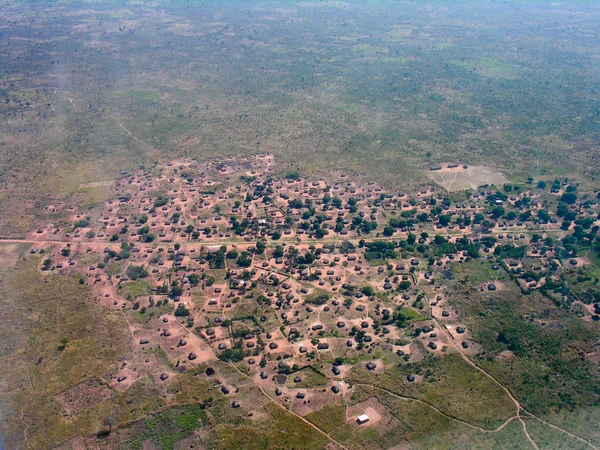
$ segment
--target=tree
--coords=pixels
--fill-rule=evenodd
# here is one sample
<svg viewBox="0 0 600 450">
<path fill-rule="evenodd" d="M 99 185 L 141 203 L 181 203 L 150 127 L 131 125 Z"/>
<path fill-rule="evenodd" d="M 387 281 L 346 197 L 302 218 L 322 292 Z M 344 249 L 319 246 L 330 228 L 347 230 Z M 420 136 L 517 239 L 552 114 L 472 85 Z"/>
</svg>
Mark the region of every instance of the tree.
<svg viewBox="0 0 600 450">
<path fill-rule="evenodd" d="M 575 193 L 571 192 L 567 192 L 562 195 L 560 200 L 565 203 L 570 205 L 575 204 L 577 200 L 577 196 Z"/>
<path fill-rule="evenodd" d="M 189 280 L 191 286 L 196 286 L 198 285 L 200 281 L 200 277 L 196 274 L 193 274 L 188 277 L 188 281 Z"/>
<path fill-rule="evenodd" d="M 319 295 L 315 297 L 311 297 L 311 296 L 305 298 L 305 302 L 308 304 L 319 305 L 319 306 L 325 304 L 329 299 L 330 298 L 328 294 L 322 294 L 324 295 Z"/>
<path fill-rule="evenodd" d="M 409 289 L 411 285 L 410 281 L 406 280 L 405 280 L 401 282 L 400 281 L 399 288 L 401 290 L 405 290 Z"/>
<path fill-rule="evenodd" d="M 234 349 L 229 348 L 225 350 L 219 355 L 219 359 L 223 361 L 230 362 L 238 362 L 242 360 L 246 356 L 244 350 L 239 348 L 234 350 Z"/>
<path fill-rule="evenodd" d="M 145 278 L 149 275 L 147 271 L 145 270 L 143 266 L 139 266 L 131 264 L 127 267 L 126 271 L 126 275 L 132 280 L 136 280 L 140 278 Z"/>
<path fill-rule="evenodd" d="M 239 257 L 238 257 L 236 262 L 239 267 L 249 267 L 253 261 L 249 252 L 242 252 Z"/>
<path fill-rule="evenodd" d="M 369 285 L 368 285 L 361 288 L 361 292 L 366 296 L 367 296 L 371 297 L 375 295 L 375 291 L 373 287 Z"/>
<path fill-rule="evenodd" d="M 82 219 L 74 223 L 74 228 L 83 228 L 88 227 L 90 223 L 89 218 L 85 218 L 87 219 Z"/>
<path fill-rule="evenodd" d="M 439 222 L 441 226 L 445 227 L 450 223 L 451 219 L 451 215 L 445 214 L 439 216 Z"/>
<path fill-rule="evenodd" d="M 163 196 L 160 196 L 154 203 L 154 207 L 156 208 L 164 206 L 169 202 L 168 198 Z"/>
<path fill-rule="evenodd" d="M 492 211 L 492 213 L 491 214 L 494 219 L 498 219 L 499 218 L 505 214 L 505 210 L 504 207 L 500 206 L 496 206 Z"/>
<path fill-rule="evenodd" d="M 291 208 L 296 209 L 301 209 L 304 205 L 301 199 L 293 199 L 288 202 L 288 206 Z"/>
<path fill-rule="evenodd" d="M 320 239 L 324 237 L 328 234 L 327 230 L 326 230 L 322 228 L 318 228 L 315 232 L 315 236 Z"/>
<path fill-rule="evenodd" d="M 111 432 L 113 427 L 115 426 L 116 422 L 113 418 L 107 417 L 105 419 L 104 417 L 103 424 L 106 429 L 109 434 Z"/>
<path fill-rule="evenodd" d="M 190 310 L 182 305 L 179 305 L 179 306 L 175 311 L 174 315 L 177 317 L 186 317 L 190 315 Z"/>
<path fill-rule="evenodd" d="M 542 209 L 538 211 L 538 219 L 543 222 L 546 223 L 550 221 L 551 217 L 547 210 Z"/>
<path fill-rule="evenodd" d="M 60 340 L 60 344 L 57 348 L 57 351 L 61 352 L 65 350 L 65 349 L 68 344 L 68 340 L 67 338 L 63 338 Z"/>
<path fill-rule="evenodd" d="M 284 256 L 284 250 L 282 246 L 278 245 L 275 249 L 273 253 L 273 257 L 276 258 L 280 258 Z"/>
<path fill-rule="evenodd" d="M 180 297 L 183 293 L 183 289 L 178 285 L 173 285 L 170 290 L 169 295 L 170 298 L 174 299 Z"/>
</svg>

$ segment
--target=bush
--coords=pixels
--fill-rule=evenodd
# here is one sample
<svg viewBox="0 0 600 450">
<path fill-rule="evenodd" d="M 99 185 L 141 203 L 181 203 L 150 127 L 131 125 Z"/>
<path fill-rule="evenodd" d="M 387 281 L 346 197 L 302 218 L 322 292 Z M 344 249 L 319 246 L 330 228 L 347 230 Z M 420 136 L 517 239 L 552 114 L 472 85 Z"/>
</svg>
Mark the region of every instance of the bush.
<svg viewBox="0 0 600 450">
<path fill-rule="evenodd" d="M 314 296 L 309 296 L 305 298 L 305 302 L 308 304 L 319 305 L 317 306 L 322 305 L 326 303 L 329 299 L 329 295 L 325 294 Z"/>
<path fill-rule="evenodd" d="M 219 355 L 219 359 L 223 361 L 230 362 L 238 362 L 244 359 L 246 355 L 245 354 L 244 350 L 240 349 L 231 349 L 229 348 L 225 350 Z"/>
<path fill-rule="evenodd" d="M 169 297 L 174 299 L 175 298 L 180 297 L 183 293 L 183 289 L 179 286 L 172 286 L 169 293 Z"/>
<path fill-rule="evenodd" d="M 361 290 L 361 291 L 365 296 L 369 296 L 370 297 L 375 295 L 375 291 L 373 287 L 369 285 L 368 286 L 364 286 Z"/>
<path fill-rule="evenodd" d="M 248 267 L 251 265 L 252 259 L 250 253 L 246 252 L 242 252 L 239 257 L 238 257 L 236 262 L 239 267 Z"/>
<path fill-rule="evenodd" d="M 186 317 L 190 315 L 190 310 L 182 306 L 179 306 L 175 311 L 174 315 L 177 317 Z"/>
<path fill-rule="evenodd" d="M 168 203 L 169 199 L 166 197 L 161 196 L 154 202 L 154 206 L 155 208 L 164 206 Z"/>
<path fill-rule="evenodd" d="M 191 286 L 196 286 L 199 284 L 200 278 L 197 274 L 193 274 L 188 277 Z"/>
<path fill-rule="evenodd" d="M 76 222 L 75 221 L 74 227 L 77 228 L 83 228 L 88 227 L 90 223 L 89 220 L 85 219 L 83 219 Z"/>
<path fill-rule="evenodd" d="M 409 289 L 411 285 L 410 281 L 405 280 L 405 281 L 400 282 L 399 287 L 399 289 L 404 290 L 405 290 Z"/>
<path fill-rule="evenodd" d="M 577 200 L 577 196 L 575 193 L 569 192 L 567 193 L 565 193 L 562 195 L 560 200 L 565 203 L 570 205 L 575 204 Z"/>
<path fill-rule="evenodd" d="M 128 266 L 126 270 L 126 274 L 130 279 L 135 280 L 148 277 L 148 273 L 144 268 L 143 266 L 138 266 L 131 264 L 133 265 Z"/>
<path fill-rule="evenodd" d="M 384 226 L 383 232 L 384 236 L 389 237 L 393 235 L 394 233 L 394 228 L 390 226 L 386 226 L 385 228 Z"/>
</svg>

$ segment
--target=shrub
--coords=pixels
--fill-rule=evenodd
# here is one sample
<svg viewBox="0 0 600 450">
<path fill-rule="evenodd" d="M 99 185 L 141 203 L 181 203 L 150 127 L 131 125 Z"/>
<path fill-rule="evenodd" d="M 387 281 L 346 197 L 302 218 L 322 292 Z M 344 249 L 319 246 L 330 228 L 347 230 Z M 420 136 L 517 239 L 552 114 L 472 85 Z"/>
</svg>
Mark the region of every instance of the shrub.
<svg viewBox="0 0 600 450">
<path fill-rule="evenodd" d="M 176 317 L 186 317 L 190 315 L 190 313 L 189 309 L 188 309 L 183 306 L 179 306 L 175 311 L 175 313 L 174 313 Z"/>
<path fill-rule="evenodd" d="M 130 279 L 135 280 L 148 277 L 148 273 L 144 268 L 143 266 L 138 266 L 133 264 L 128 266 L 126 270 L 126 274 Z"/>
</svg>

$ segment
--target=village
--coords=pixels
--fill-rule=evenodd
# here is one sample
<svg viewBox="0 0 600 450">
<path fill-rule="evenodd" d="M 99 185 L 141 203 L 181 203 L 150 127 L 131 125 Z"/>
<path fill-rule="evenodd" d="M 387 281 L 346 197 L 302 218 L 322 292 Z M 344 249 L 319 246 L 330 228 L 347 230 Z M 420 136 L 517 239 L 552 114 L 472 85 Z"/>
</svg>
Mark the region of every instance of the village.
<svg viewBox="0 0 600 450">
<path fill-rule="evenodd" d="M 231 407 L 253 415 L 254 404 L 239 397 L 240 374 L 250 378 L 261 391 L 302 417 L 353 389 L 345 375 L 356 365 L 376 374 L 388 364 L 407 364 L 452 353 L 477 354 L 479 345 L 447 299 L 445 283 L 455 266 L 477 259 L 490 262 L 490 278 L 476 282 L 481 295 L 502 291 L 506 283 L 515 283 L 523 293 L 540 290 L 562 302 L 569 296 L 557 288 L 562 270 L 585 266 L 589 261 L 564 244 L 564 238 L 598 233 L 597 192 L 581 194 L 567 181 L 558 181 L 548 188 L 531 180 L 520 186 L 484 186 L 453 201 L 446 191 L 432 185 L 412 193 L 390 192 L 372 182 L 363 183 L 341 173 L 329 180 L 305 180 L 295 171 L 283 172 L 271 154 L 249 158 L 207 161 L 179 160 L 129 174 L 114 182 L 114 198 L 106 202 L 102 211 L 87 214 L 68 207 L 69 225 L 48 223 L 30 232 L 31 255 L 40 255 L 40 271 L 80 277 L 80 282 L 89 286 L 98 305 L 122 311 L 128 319 L 132 356 L 110 377 L 111 388 L 125 392 L 141 377 L 151 377 L 167 396 L 175 395 L 170 388 L 180 373 L 197 368 L 214 383 L 216 394 L 228 397 Z M 582 321 L 600 320 L 598 300 L 576 299 L 584 310 Z M 347 419 L 368 427 L 381 418 L 375 410 L 358 410 Z M 468 166 L 448 162 L 431 170 L 460 171 Z M 423 383 L 421 374 L 408 374 L 404 383 Z M 49 214 L 68 208 L 61 204 L 46 207 Z"/>
</svg>

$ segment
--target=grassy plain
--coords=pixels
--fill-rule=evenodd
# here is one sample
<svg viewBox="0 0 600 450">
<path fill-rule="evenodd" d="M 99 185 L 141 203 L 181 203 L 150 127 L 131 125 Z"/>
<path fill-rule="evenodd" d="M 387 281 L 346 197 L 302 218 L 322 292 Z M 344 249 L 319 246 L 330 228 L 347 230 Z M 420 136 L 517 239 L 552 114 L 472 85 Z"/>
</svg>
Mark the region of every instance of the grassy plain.
<svg viewBox="0 0 600 450">
<path fill-rule="evenodd" d="M 531 1 L 513 5 L 484 2 L 409 3 L 403 6 L 377 1 L 295 3 L 283 0 L 267 4 L 246 1 L 204 2 L 196 7 L 175 0 L 157 5 L 124 0 L 96 2 L 92 5 L 66 2 L 2 2 L 0 12 L 5 20 L 19 25 L 0 29 L 7 44 L 0 49 L 4 71 L 0 84 L 1 141 L 0 148 L 0 235 L 21 236 L 39 218 L 44 206 L 61 201 L 92 207 L 106 196 L 106 188 L 81 188 L 82 184 L 115 180 L 123 171 L 184 155 L 202 159 L 231 154 L 274 153 L 279 161 L 314 177 L 340 170 L 396 188 L 427 183 L 422 171 L 433 164 L 451 160 L 498 170 L 508 178 L 570 176 L 590 184 L 598 174 L 598 153 L 593 150 L 600 128 L 593 98 L 598 97 L 598 36 L 591 32 L 598 21 L 598 11 L 591 2 L 576 2 L 577 15 L 564 14 L 570 6 Z M 578 119 L 563 120 L 578 110 Z"/>
<path fill-rule="evenodd" d="M 598 393 L 598 375 L 592 363 L 578 355 L 594 351 L 597 337 L 593 327 L 573 317 L 572 313 L 556 306 L 553 301 L 537 292 L 524 296 L 514 284 L 507 283 L 501 292 L 482 294 L 459 275 L 456 280 L 448 286 L 451 304 L 456 308 L 466 325 L 472 330 L 474 339 L 482 345 L 482 350 L 474 361 L 509 389 L 526 410 L 550 422 L 590 440 L 595 444 L 600 443 L 600 435 L 593 423 L 600 413 L 596 400 Z M 508 275 L 501 270 L 498 278 L 503 279 Z"/>
<path fill-rule="evenodd" d="M 4 283 L 0 284 L 1 307 L 5 323 L 1 331 L 2 351 L 0 355 L 4 372 L 3 408 L 20 405 L 21 411 L 10 411 L 12 417 L 21 417 L 24 423 L 12 421 L 3 424 L 3 429 L 10 430 L 3 438 L 8 445 L 13 442 L 21 442 L 23 435 L 22 426 L 26 425 L 28 441 L 35 447 L 49 448 L 84 430 L 92 434 L 100 428 L 104 417 L 116 415 L 123 419 L 136 416 L 141 410 L 155 408 L 160 402 L 158 397 L 151 395 L 152 387 L 143 383 L 125 395 L 111 394 L 109 399 L 100 398 L 84 406 L 79 415 L 67 417 L 56 396 L 94 377 L 102 378 L 121 357 L 127 354 L 126 340 L 127 327 L 119 313 L 107 313 L 90 301 L 89 292 L 75 280 L 53 275 L 41 275 L 38 271 L 38 259 L 34 258 L 18 264 L 5 275 Z M 8 420 L 9 415 L 2 414 L 3 420 Z"/>
</svg>

